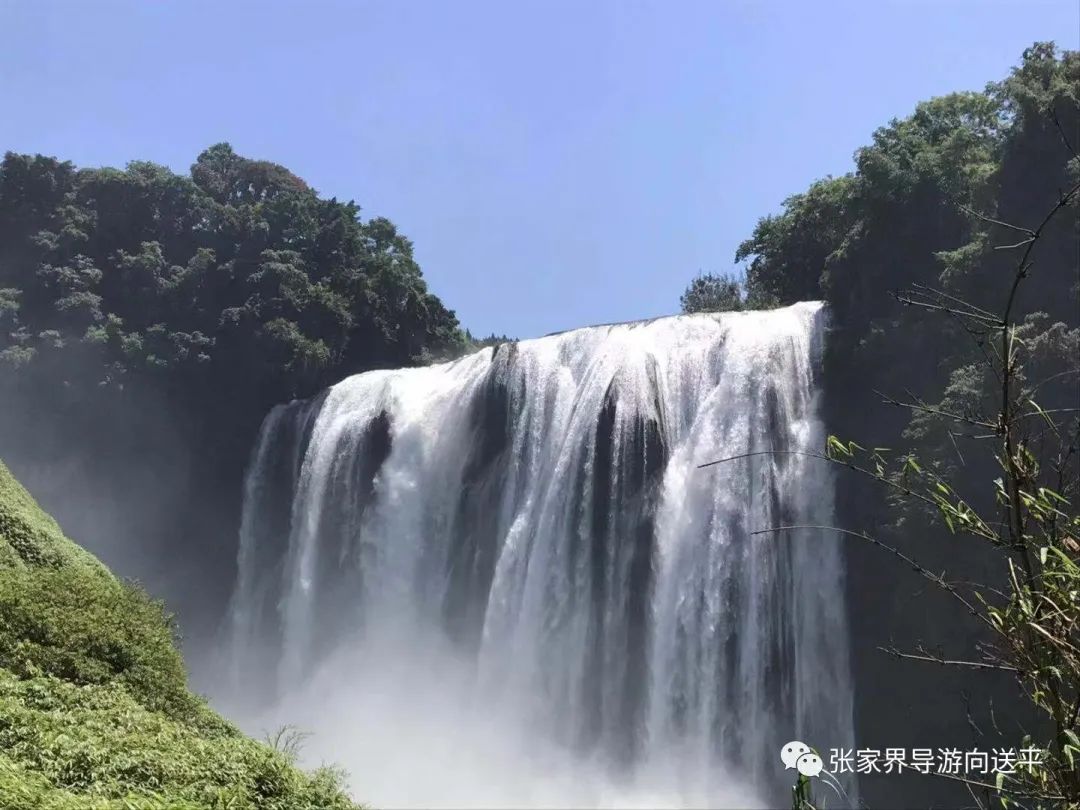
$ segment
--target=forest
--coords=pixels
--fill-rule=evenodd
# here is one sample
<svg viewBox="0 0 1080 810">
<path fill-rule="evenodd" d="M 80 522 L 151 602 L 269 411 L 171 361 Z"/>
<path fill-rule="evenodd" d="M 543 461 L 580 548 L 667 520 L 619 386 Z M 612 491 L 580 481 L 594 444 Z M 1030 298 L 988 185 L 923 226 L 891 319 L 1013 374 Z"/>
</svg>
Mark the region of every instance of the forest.
<svg viewBox="0 0 1080 810">
<path fill-rule="evenodd" d="M 514 340 L 503 335 L 477 340 L 428 287 L 409 240 L 385 217 L 365 217 L 356 203 L 327 199 L 282 165 L 244 157 L 220 142 L 200 153 L 186 175 L 136 159 L 124 168 L 79 168 L 59 158 L 7 152 L 0 167 L 0 455 L 27 487 L 63 488 L 76 479 L 88 499 L 115 504 L 115 514 L 84 528 L 118 546 L 146 549 L 137 577 L 176 612 L 188 639 L 214 638 L 236 577 L 243 475 L 263 419 L 275 404 L 312 397 L 347 376 L 368 370 L 428 366 Z M 824 371 L 825 423 L 840 440 L 916 458 L 975 512 L 997 515 L 995 449 L 956 422 L 981 422 L 994 412 L 993 346 L 969 328 L 963 312 L 997 312 L 1014 296 L 1026 385 L 1038 387 L 1038 404 L 1072 440 L 1053 489 L 1072 505 L 1079 496 L 1077 395 L 1080 367 L 1080 205 L 1080 53 L 1039 42 L 1026 50 L 1011 74 L 977 91 L 932 98 L 873 132 L 846 175 L 822 178 L 759 221 L 734 255 L 734 270 L 693 277 L 679 302 L 684 313 L 772 309 L 807 300 L 825 301 L 829 322 Z M 68 562 L 68 543 L 0 466 L 0 496 L 20 506 L 0 508 L 0 700 L 35 712 L 43 702 L 69 701 L 66 684 L 94 684 L 114 710 L 157 724 L 174 740 L 200 738 L 213 759 L 238 746 L 245 784 L 257 785 L 270 770 L 284 780 L 267 807 L 347 806 L 332 775 L 298 776 L 285 756 L 266 759 L 182 687 L 183 673 L 159 607 L 80 556 Z M 932 659 L 984 641 L 979 623 L 867 545 L 847 552 L 855 691 L 890 686 L 890 700 L 864 693 L 854 720 L 861 738 L 886 725 L 896 745 L 919 746 L 930 736 L 963 746 L 974 730 L 994 743 L 1041 731 L 1040 720 L 1012 679 L 921 666 L 899 654 L 919 649 Z M 990 554 L 941 525 L 938 510 L 888 495 L 876 482 L 856 480 L 838 489 L 837 521 L 845 527 L 871 527 L 931 570 L 1001 588 L 1008 586 Z M 91 633 L 62 608 L 43 631 L 31 614 L 40 587 L 87 588 L 105 613 L 129 611 L 153 631 L 116 630 L 125 639 L 100 644 L 126 661 L 128 643 L 154 650 L 147 668 L 50 652 L 42 636 Z M 28 757 L 7 721 L 0 721 L 0 740 L 16 754 L 0 753 L 0 796 L 32 770 L 34 788 L 119 800 L 140 790 L 138 781 L 76 762 L 62 768 Z M 1041 228 L 1021 285 L 1009 292 L 1017 257 L 1007 249 L 1060 203 L 1064 211 Z M 910 807 L 967 796 L 964 786 L 922 781 L 903 794 Z M 64 564 L 30 559 L 12 528 L 32 524 L 35 541 L 63 548 Z M 211 802 L 181 777 L 146 776 L 162 789 Z M 891 800 L 892 788 L 870 776 L 861 789 L 868 802 Z M 26 576 L 28 565 L 57 569 L 35 586 Z M 1063 679 L 1063 689 L 1077 707 L 1080 684 Z M 192 643 L 189 666 L 200 667 L 206 650 Z M 62 470 L 66 476 L 45 487 L 42 470 Z M 670 268 L 678 287 L 686 269 Z"/>
</svg>

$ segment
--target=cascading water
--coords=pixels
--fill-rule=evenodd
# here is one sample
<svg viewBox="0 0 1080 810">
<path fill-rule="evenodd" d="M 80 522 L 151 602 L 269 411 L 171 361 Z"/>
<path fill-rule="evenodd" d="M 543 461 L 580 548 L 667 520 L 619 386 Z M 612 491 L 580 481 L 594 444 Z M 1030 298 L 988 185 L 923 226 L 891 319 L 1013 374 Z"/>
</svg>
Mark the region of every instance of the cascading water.
<svg viewBox="0 0 1080 810">
<path fill-rule="evenodd" d="M 783 805 L 793 778 L 778 760 L 781 745 L 796 738 L 822 749 L 852 745 L 852 712 L 840 540 L 814 528 L 760 532 L 771 527 L 828 525 L 832 518 L 832 483 L 827 464 L 789 451 L 820 451 L 825 437 L 817 413 L 817 373 L 825 316 L 820 304 L 806 303 L 775 311 L 685 316 L 579 330 L 500 346 L 439 366 L 359 374 L 308 401 L 277 407 L 266 419 L 247 475 L 237 583 L 231 614 L 233 676 L 250 702 L 272 707 L 266 716 L 311 728 L 317 753 L 348 768 L 356 795 L 379 804 L 510 805 Z"/>
</svg>

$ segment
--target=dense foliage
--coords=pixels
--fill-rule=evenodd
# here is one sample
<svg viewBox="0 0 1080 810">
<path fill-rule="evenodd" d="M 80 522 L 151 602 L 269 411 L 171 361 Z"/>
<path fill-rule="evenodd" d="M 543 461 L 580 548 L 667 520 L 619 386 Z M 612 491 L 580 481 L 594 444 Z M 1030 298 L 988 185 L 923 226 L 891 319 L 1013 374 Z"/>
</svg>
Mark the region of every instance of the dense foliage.
<svg viewBox="0 0 1080 810">
<path fill-rule="evenodd" d="M 1080 53 L 1058 54 L 1051 44 L 1039 44 L 1025 52 L 1022 63 L 1009 78 L 980 93 L 959 93 L 922 102 L 911 117 L 894 121 L 874 133 L 872 144 L 858 151 L 854 173 L 817 182 L 809 190 L 788 199 L 781 214 L 763 218 L 737 252 L 736 261 L 749 259 L 746 280 L 747 294 L 782 305 L 799 300 L 823 298 L 829 302 L 838 326 L 851 335 L 853 356 L 871 353 L 880 361 L 881 335 L 893 336 L 894 357 L 906 357 L 918 331 L 910 328 L 889 292 L 921 283 L 972 296 L 974 302 L 1000 303 L 1001 289 L 987 283 L 987 273 L 1005 273 L 1005 262 L 988 236 L 990 225 L 979 213 L 1004 221 L 1029 223 L 1053 205 L 1077 168 L 1075 155 L 1080 99 Z M 1076 287 L 1075 218 L 1064 217 L 1041 249 L 1038 283 L 1027 288 L 1026 309 L 1046 312 L 1051 322 L 1073 318 Z M 940 369 L 931 377 L 940 383 L 953 363 L 936 363 L 934 356 L 921 358 Z"/>
<path fill-rule="evenodd" d="M 197 608 L 220 612 L 232 576 L 241 474 L 260 421 L 274 404 L 313 393 L 355 371 L 415 364 L 462 351 L 469 344 L 455 317 L 427 287 L 408 242 L 386 218 L 361 219 L 355 203 L 323 198 L 283 166 L 241 157 L 223 143 L 201 153 L 186 177 L 148 162 L 131 162 L 126 169 L 80 169 L 54 158 L 7 153 L 0 165 L 0 404 L 6 415 L 0 427 L 0 451 L 28 482 L 34 469 L 73 470 L 72 481 L 92 490 L 84 500 L 100 515 L 110 514 L 108 531 L 89 524 L 79 538 L 93 547 L 157 545 L 147 569 L 126 569 L 161 589 L 153 574 L 164 562 L 199 564 Z M 40 493 L 68 521 L 69 494 L 57 483 L 58 493 Z M 175 600 L 196 588 L 186 581 L 168 595 Z"/>
<path fill-rule="evenodd" d="M 1039 471 L 1018 487 L 1058 494 L 1071 502 L 1063 514 L 1076 515 L 1078 370 L 1080 354 L 1080 271 L 1076 198 L 1041 231 L 1016 286 L 1016 252 L 1080 177 L 1080 54 L 1037 43 L 1008 78 L 980 92 L 958 93 L 921 103 L 913 114 L 875 131 L 871 144 L 856 153 L 853 173 L 820 181 L 787 200 L 781 213 L 763 218 L 735 256 L 746 261 L 746 296 L 778 306 L 805 299 L 825 299 L 833 319 L 826 366 L 828 417 L 833 431 L 871 448 L 902 448 L 918 456 L 927 480 L 947 486 L 950 500 L 975 514 L 1002 519 L 1026 506 L 999 502 L 1001 465 L 1017 452 L 998 445 L 1003 360 L 1000 340 L 972 327 L 959 302 L 977 309 L 991 326 L 1002 311 L 1008 311 L 1015 378 L 1010 396 L 1063 418 L 1053 429 L 1055 438 L 1066 437 L 1064 462 L 1050 456 L 1046 439 L 1024 436 L 1025 468 Z M 1042 706 L 1002 670 L 985 677 L 892 660 L 875 649 L 922 650 L 926 660 L 965 658 L 984 644 L 988 635 L 945 593 L 926 593 L 925 582 L 896 588 L 896 575 L 877 550 L 852 549 L 857 684 L 891 684 L 890 698 L 859 719 L 858 737 L 873 743 L 912 747 L 943 743 L 960 746 L 1015 744 L 1027 733 L 1050 743 L 1054 736 L 1033 708 Z M 841 525 L 860 531 L 868 529 L 950 580 L 1009 589 L 1008 573 L 986 546 L 964 539 L 952 515 L 948 527 L 937 524 L 939 505 L 895 491 L 888 498 L 876 487 L 845 479 L 839 517 Z M 868 802 L 885 805 L 898 800 L 912 806 L 942 800 L 933 788 L 905 794 L 875 788 L 872 775 L 863 780 Z M 1062 541 L 1063 567 L 1076 572 L 1077 549 Z M 947 802 L 968 800 L 966 786 L 959 784 Z"/>
<path fill-rule="evenodd" d="M 356 204 L 322 199 L 300 179 L 279 165 L 239 157 L 226 143 L 204 150 L 186 178 L 152 163 L 134 162 L 125 169 L 83 169 L 49 158 L 8 153 L 0 167 L 0 309 L 4 316 L 0 360 L 11 366 L 56 364 L 66 354 L 90 356 L 95 362 L 80 364 L 81 384 L 121 382 L 128 375 L 168 375 L 191 384 L 241 375 L 243 385 L 276 389 L 279 396 L 309 391 L 311 384 L 375 365 L 403 365 L 462 344 L 456 319 L 426 287 L 408 241 L 384 218 L 361 221 Z"/>
<path fill-rule="evenodd" d="M 4 466 L 0 463 L 0 806 L 17 810 L 54 810 L 144 808 L 257 808 L 329 810 L 354 806 L 339 789 L 339 775 L 325 769 L 309 776 L 296 769 L 287 754 L 246 738 L 188 691 L 170 620 L 141 590 L 116 580 L 107 569 L 64 537 L 54 521 L 42 512 Z"/>
<path fill-rule="evenodd" d="M 737 278 L 730 275 L 700 274 L 691 282 L 680 298 L 681 312 L 688 314 L 705 312 L 739 311 L 748 303 L 744 300 L 742 286 Z"/>
</svg>

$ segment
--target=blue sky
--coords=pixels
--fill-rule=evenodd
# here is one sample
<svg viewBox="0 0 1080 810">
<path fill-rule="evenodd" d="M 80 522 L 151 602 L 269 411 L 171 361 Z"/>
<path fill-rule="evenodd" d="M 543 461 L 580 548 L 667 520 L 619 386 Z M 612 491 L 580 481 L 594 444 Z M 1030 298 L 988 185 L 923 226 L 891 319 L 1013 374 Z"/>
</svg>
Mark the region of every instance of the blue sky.
<svg viewBox="0 0 1080 810">
<path fill-rule="evenodd" d="M 947 0 L 836 2 L 511 2 L 507 1 L 199 2 L 0 0 L 0 149 L 56 155 L 82 165 L 118 165 L 144 158 L 184 171 L 206 145 L 227 139 L 242 154 L 285 164 L 324 194 L 358 201 L 367 215 L 388 215 L 411 238 L 430 285 L 474 332 L 529 336 L 594 323 L 674 313 L 682 287 L 700 270 L 732 271 L 734 250 L 758 219 L 816 178 L 849 170 L 853 151 L 892 117 L 907 115 L 921 99 L 1002 78 L 1034 40 L 1051 39 L 1070 49 L 1080 46 L 1080 11 L 1075 0 Z"/>
</svg>

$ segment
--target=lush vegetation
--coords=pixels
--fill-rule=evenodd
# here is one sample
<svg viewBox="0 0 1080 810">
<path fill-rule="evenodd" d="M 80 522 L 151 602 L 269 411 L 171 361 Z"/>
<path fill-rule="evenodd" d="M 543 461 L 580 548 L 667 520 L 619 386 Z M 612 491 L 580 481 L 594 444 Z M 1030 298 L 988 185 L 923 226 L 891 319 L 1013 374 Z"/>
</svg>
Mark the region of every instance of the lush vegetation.
<svg viewBox="0 0 1080 810">
<path fill-rule="evenodd" d="M 362 219 L 357 204 L 323 198 L 285 167 L 239 156 L 225 143 L 202 152 L 186 176 L 148 162 L 132 162 L 124 169 L 79 169 L 55 158 L 7 153 L 0 165 L 0 398 L 6 415 L 0 427 L 0 451 L 14 468 L 79 469 L 73 477 L 93 492 L 85 500 L 103 514 L 114 509 L 111 532 L 118 546 L 156 545 L 151 557 L 181 566 L 200 560 L 198 605 L 176 605 L 187 616 L 204 607 L 210 615 L 220 611 L 232 579 L 241 473 L 260 421 L 274 404 L 310 395 L 356 371 L 421 363 L 460 352 L 471 346 L 453 314 L 428 289 L 406 238 L 385 218 Z M 79 538 L 100 548 L 114 539 L 94 536 L 92 526 Z M 57 496 L 54 508 L 66 509 L 69 498 Z M 193 582 L 176 592 L 195 593 Z"/>
<path fill-rule="evenodd" d="M 0 806 L 14 810 L 182 808 L 263 808 L 318 810 L 355 807 L 339 789 L 339 775 L 330 769 L 307 775 L 296 769 L 289 754 L 244 737 L 188 691 L 169 616 L 140 590 L 117 580 L 102 564 L 67 539 L 0 462 Z"/>
<path fill-rule="evenodd" d="M 1080 679 L 1078 611 L 1080 545 L 1076 544 L 1080 441 L 1080 275 L 1076 184 L 1080 176 L 1080 54 L 1037 43 L 1007 78 L 985 89 L 932 99 L 874 133 L 871 144 L 856 153 L 853 173 L 820 181 L 787 200 L 781 213 L 762 219 L 735 258 L 747 262 L 743 296 L 760 304 L 781 305 L 804 299 L 825 299 L 833 320 L 825 375 L 832 430 L 868 449 L 844 442 L 829 448 L 835 460 L 869 474 L 845 481 L 839 519 L 870 551 L 854 550 L 852 588 L 857 684 L 890 684 L 890 699 L 861 714 L 859 738 L 891 745 L 1018 746 L 1025 737 L 1049 752 L 1046 768 L 986 787 L 957 783 L 952 800 L 1043 806 L 1080 799 L 1075 767 L 1080 758 Z M 890 787 L 876 790 L 874 775 L 863 779 L 866 800 L 877 805 L 897 800 Z M 943 801 L 933 787 L 902 795 L 909 807 Z M 897 572 L 916 571 L 911 587 L 897 587 Z M 891 561 L 879 557 L 882 548 L 903 553 Z"/>
<path fill-rule="evenodd" d="M 914 114 L 876 131 L 871 145 L 858 151 L 854 173 L 821 181 L 787 201 L 782 213 L 761 219 L 751 238 L 740 246 L 736 260 L 748 259 L 746 289 L 756 300 L 781 305 L 798 300 L 825 298 L 845 339 L 834 342 L 855 376 L 869 375 L 870 383 L 887 383 L 901 363 L 911 369 L 903 377 L 923 381 L 927 392 L 962 386 L 971 346 L 961 323 L 935 320 L 935 314 L 909 311 L 890 293 L 920 285 L 937 288 L 985 308 L 996 309 L 1010 290 L 992 282 L 1011 275 L 1011 257 L 1000 250 L 993 220 L 1036 225 L 1080 170 L 1075 152 L 1080 115 L 1080 53 L 1057 53 L 1050 44 L 1030 48 L 1011 76 L 979 93 L 958 93 L 921 103 Z M 1030 322 L 1031 340 L 1044 339 L 1053 347 L 1068 348 L 1049 334 L 1055 325 L 1075 322 L 1077 298 L 1076 215 L 1056 219 L 1039 244 L 1037 278 L 1021 291 L 1021 314 L 1046 313 Z"/>
<path fill-rule="evenodd" d="M 125 169 L 82 169 L 48 157 L 7 154 L 0 168 L 0 308 L 4 317 L 0 359 L 11 367 L 59 365 L 70 355 L 93 360 L 78 364 L 77 384 L 118 383 L 131 376 L 166 375 L 192 386 L 241 374 L 243 387 L 272 388 L 279 399 L 358 369 L 379 365 L 403 365 L 463 344 L 455 318 L 426 287 L 408 241 L 385 219 L 360 220 L 356 204 L 322 199 L 303 181 L 279 165 L 240 157 L 225 143 L 204 150 L 186 177 L 151 163 L 133 162 Z"/>
<path fill-rule="evenodd" d="M 949 294 L 919 286 L 900 292 L 901 300 L 916 308 L 956 318 L 988 348 L 977 370 L 996 381 L 995 392 L 979 407 L 954 410 L 912 402 L 904 406 L 917 417 L 930 417 L 954 429 L 958 436 L 987 443 L 992 449 L 1000 475 L 992 484 L 994 511 L 982 513 L 957 489 L 952 476 L 921 465 L 913 452 L 863 447 L 830 436 L 825 458 L 880 484 L 892 497 L 898 512 L 908 505 L 935 514 L 950 534 L 971 537 L 997 558 L 998 576 L 982 582 L 957 582 L 945 571 L 933 572 L 901 548 L 886 543 L 867 531 L 840 530 L 887 552 L 954 600 L 961 615 L 974 616 L 982 625 L 983 639 L 967 646 L 964 660 L 922 646 L 914 651 L 889 650 L 895 657 L 949 668 L 1010 675 L 1021 689 L 1035 722 L 1021 742 L 1024 748 L 1038 752 L 1037 759 L 994 774 L 994 779 L 962 777 L 976 806 L 1033 807 L 1080 806 L 1080 587 L 1080 513 L 1073 504 L 1080 491 L 1076 457 L 1080 443 L 1077 408 L 1045 410 L 1038 402 L 1045 383 L 1080 374 L 1080 352 L 1048 378 L 1032 377 L 1037 344 L 1028 343 L 1026 325 L 1012 320 L 1018 291 L 1029 281 L 1034 252 L 1054 219 L 1069 209 L 1080 195 L 1080 181 L 1067 190 L 1041 221 L 1030 229 L 997 221 L 998 228 L 1026 233 L 1026 238 L 1001 247 L 1018 255 L 1012 278 L 1000 278 L 1001 288 L 1010 290 L 998 314 Z M 800 780 L 794 795 L 795 810 L 812 809 L 807 782 Z"/>
<path fill-rule="evenodd" d="M 737 277 L 730 275 L 721 275 L 709 273 L 703 273 L 694 278 L 680 298 L 681 311 L 687 314 L 706 312 L 738 311 L 747 308 L 754 308 L 754 302 L 745 300 L 742 285 Z"/>
</svg>

